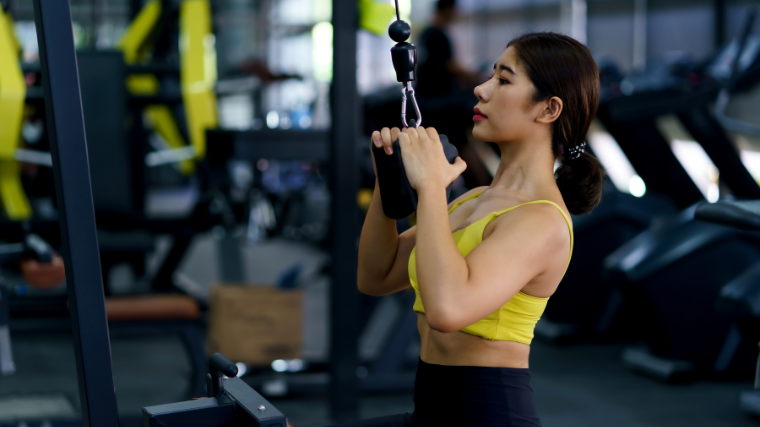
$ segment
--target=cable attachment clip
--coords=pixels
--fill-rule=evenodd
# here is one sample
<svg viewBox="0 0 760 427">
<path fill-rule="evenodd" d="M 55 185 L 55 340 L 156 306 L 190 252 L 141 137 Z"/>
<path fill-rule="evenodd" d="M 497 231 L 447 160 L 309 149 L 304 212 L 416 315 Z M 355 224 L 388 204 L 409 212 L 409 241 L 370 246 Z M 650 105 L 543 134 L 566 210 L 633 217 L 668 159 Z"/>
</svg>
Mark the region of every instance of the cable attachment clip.
<svg viewBox="0 0 760 427">
<path fill-rule="evenodd" d="M 415 93 L 412 87 L 411 82 L 406 82 L 406 85 L 402 89 L 402 103 L 401 118 L 405 128 L 412 127 L 416 128 L 421 125 L 422 119 L 419 107 L 414 94 Z M 411 127 L 407 122 L 406 114 L 407 108 L 407 95 L 411 98 L 411 102 L 414 108 L 416 116 L 416 119 L 410 119 Z"/>
<path fill-rule="evenodd" d="M 403 84 L 402 93 L 402 121 L 405 127 L 410 127 L 407 122 L 406 115 L 407 96 L 410 96 L 416 115 L 416 119 L 409 121 L 412 127 L 419 127 L 421 123 L 421 115 L 419 107 L 415 97 L 412 83 L 416 78 L 417 50 L 415 46 L 407 41 L 411 34 L 411 28 L 408 23 L 400 19 L 398 11 L 398 6 L 396 3 L 397 20 L 392 23 L 389 28 L 389 35 L 397 44 L 391 48 L 391 56 L 394 68 L 396 73 L 397 81 Z"/>
</svg>

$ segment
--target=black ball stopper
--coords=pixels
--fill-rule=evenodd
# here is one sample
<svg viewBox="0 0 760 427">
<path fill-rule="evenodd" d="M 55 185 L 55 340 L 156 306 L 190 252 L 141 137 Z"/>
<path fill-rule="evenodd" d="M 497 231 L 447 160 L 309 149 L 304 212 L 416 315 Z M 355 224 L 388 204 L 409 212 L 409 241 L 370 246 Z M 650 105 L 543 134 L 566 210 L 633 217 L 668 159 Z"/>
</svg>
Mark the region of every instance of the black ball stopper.
<svg viewBox="0 0 760 427">
<path fill-rule="evenodd" d="M 411 29 L 410 25 L 406 22 L 402 20 L 395 20 L 389 27 L 388 33 L 391 39 L 398 43 L 404 42 L 410 37 L 411 33 Z"/>
</svg>

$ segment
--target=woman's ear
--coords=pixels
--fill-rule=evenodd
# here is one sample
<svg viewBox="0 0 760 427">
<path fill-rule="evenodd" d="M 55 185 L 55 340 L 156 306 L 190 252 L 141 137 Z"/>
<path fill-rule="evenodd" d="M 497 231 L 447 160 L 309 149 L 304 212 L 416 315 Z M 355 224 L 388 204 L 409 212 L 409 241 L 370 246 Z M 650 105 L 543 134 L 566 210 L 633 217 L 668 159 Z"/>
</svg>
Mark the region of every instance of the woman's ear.
<svg viewBox="0 0 760 427">
<path fill-rule="evenodd" d="M 563 101 L 558 97 L 554 96 L 542 102 L 542 109 L 537 120 L 542 123 L 551 123 L 557 120 L 562 112 L 563 106 Z"/>
</svg>

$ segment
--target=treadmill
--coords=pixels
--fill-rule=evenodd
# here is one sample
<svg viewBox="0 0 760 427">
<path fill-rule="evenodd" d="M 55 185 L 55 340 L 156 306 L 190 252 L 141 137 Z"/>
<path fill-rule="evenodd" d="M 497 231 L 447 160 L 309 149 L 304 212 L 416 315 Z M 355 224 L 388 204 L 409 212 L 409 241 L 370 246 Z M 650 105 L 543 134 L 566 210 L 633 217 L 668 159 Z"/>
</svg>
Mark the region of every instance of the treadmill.
<svg viewBox="0 0 760 427">
<path fill-rule="evenodd" d="M 649 229 L 618 249 L 605 260 L 605 274 L 611 286 L 617 286 L 628 306 L 633 308 L 646 347 L 626 349 L 623 356 L 624 362 L 635 370 L 663 380 L 672 381 L 694 378 L 698 376 L 723 377 L 741 376 L 751 371 L 755 346 L 743 337 L 733 322 L 718 313 L 714 305 L 723 287 L 752 265 L 760 254 L 760 233 L 740 231 L 734 228 L 694 220 L 695 204 L 663 223 Z M 721 172 L 721 183 L 736 198 L 760 199 L 760 188 L 744 166 L 715 114 L 711 110 L 711 105 L 724 87 L 731 87 L 731 82 L 722 82 L 710 74 L 710 62 L 697 68 L 680 67 L 681 78 L 676 73 L 657 79 L 644 75 L 628 83 L 640 88 L 607 104 L 600 115 L 608 128 L 618 126 L 626 129 L 631 143 L 638 137 L 660 138 L 664 149 L 668 144 L 656 129 L 655 118 L 663 114 L 675 114 Z M 743 46 L 754 20 L 753 13 L 747 19 L 739 44 Z M 693 186 L 684 188 L 684 194 L 693 190 Z M 724 58 L 725 50 L 715 58 Z"/>
<path fill-rule="evenodd" d="M 737 278 L 722 288 L 717 305 L 718 310 L 725 316 L 732 320 L 747 340 L 754 342 L 760 342 L 760 262 L 756 262 Z M 697 208 L 695 217 L 700 220 L 721 224 L 746 230 L 760 231 L 760 200 L 752 201 L 726 201 L 702 205 Z M 760 358 L 759 356 L 756 371 L 754 390 L 743 392 L 740 396 L 740 404 L 743 410 L 755 416 L 760 416 Z"/>
</svg>

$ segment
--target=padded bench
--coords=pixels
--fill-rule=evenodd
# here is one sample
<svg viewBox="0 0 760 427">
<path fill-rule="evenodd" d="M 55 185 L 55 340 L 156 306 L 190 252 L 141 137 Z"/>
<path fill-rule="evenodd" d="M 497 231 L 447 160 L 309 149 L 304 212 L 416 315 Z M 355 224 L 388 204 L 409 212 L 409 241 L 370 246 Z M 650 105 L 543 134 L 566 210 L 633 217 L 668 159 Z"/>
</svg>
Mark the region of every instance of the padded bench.
<svg viewBox="0 0 760 427">
<path fill-rule="evenodd" d="M 187 393 L 188 397 L 205 396 L 207 361 L 203 341 L 198 331 L 199 322 L 201 315 L 198 303 L 193 299 L 185 295 L 177 294 L 150 295 L 114 297 L 105 297 L 106 312 L 111 336 L 138 336 L 174 334 L 180 337 L 190 360 L 192 372 Z"/>
</svg>

